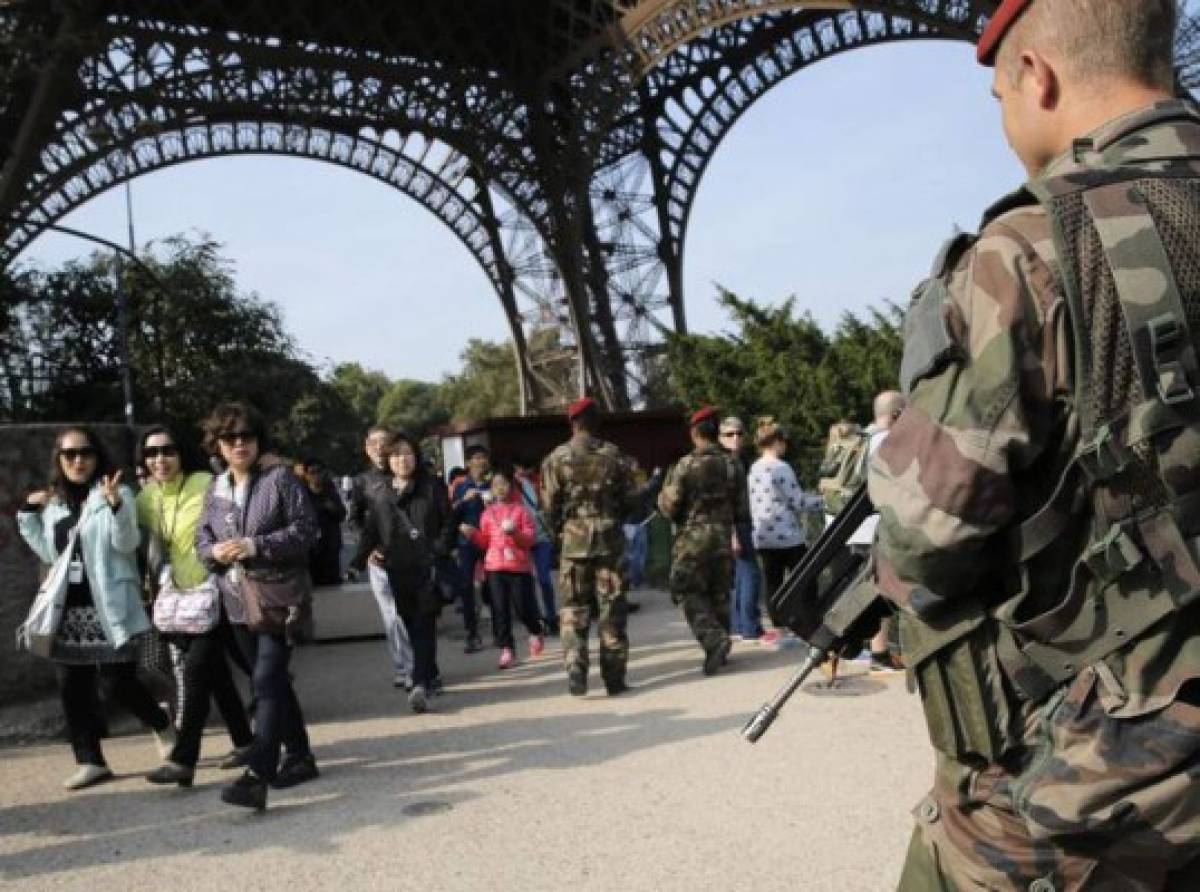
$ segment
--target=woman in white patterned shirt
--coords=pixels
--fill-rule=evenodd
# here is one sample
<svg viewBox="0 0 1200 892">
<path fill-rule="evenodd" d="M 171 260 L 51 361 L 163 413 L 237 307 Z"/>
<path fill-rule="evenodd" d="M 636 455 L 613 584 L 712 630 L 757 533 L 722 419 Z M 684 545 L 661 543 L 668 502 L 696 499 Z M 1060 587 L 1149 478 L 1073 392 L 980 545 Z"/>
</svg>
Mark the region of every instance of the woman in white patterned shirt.
<svg viewBox="0 0 1200 892">
<path fill-rule="evenodd" d="M 748 481 L 748 489 L 753 529 L 753 538 L 762 568 L 767 597 L 777 590 L 789 571 L 798 563 L 807 550 L 802 515 L 804 511 L 821 507 L 823 503 L 819 496 L 808 496 L 803 492 L 791 467 L 783 459 L 789 445 L 784 429 L 769 416 L 758 419 L 755 442 L 762 456 L 751 466 Z"/>
</svg>

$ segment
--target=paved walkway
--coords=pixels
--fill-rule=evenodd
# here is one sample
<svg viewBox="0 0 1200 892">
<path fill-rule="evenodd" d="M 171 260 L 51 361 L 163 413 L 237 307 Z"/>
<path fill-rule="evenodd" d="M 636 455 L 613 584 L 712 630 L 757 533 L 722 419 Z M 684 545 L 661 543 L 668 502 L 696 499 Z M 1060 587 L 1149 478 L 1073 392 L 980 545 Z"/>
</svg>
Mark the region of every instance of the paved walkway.
<svg viewBox="0 0 1200 892">
<path fill-rule="evenodd" d="M 554 642 L 543 658 L 502 673 L 495 669 L 496 651 L 463 657 L 460 639 L 441 639 L 441 663 L 450 688 L 427 716 L 411 716 L 400 693 L 393 691 L 381 642 L 328 645 L 301 650 L 296 663 L 297 682 L 323 775 L 318 781 L 272 795 L 266 814 L 246 813 L 220 804 L 216 791 L 231 775 L 204 766 L 192 790 L 152 788 L 139 775 L 157 763 L 149 734 L 109 741 L 105 750 L 118 780 L 70 795 L 59 784 L 72 767 L 65 744 L 30 745 L 0 751 L 0 887 L 24 890 L 280 889 L 492 890 L 783 890 L 870 892 L 894 888 L 910 828 L 908 813 L 931 779 L 932 762 L 917 701 L 905 692 L 902 676 L 855 676 L 831 693 L 808 684 L 761 743 L 751 748 L 737 733 L 744 721 L 787 675 L 799 652 L 737 645 L 727 673 L 706 680 L 680 614 L 660 592 L 641 592 L 644 609 L 631 618 L 631 693 L 607 699 L 593 669 L 592 692 L 584 700 L 568 697 Z M 213 729 L 204 742 L 209 756 L 227 750 L 228 739 Z M 457 614 L 447 612 L 442 627 L 455 635 Z"/>
</svg>

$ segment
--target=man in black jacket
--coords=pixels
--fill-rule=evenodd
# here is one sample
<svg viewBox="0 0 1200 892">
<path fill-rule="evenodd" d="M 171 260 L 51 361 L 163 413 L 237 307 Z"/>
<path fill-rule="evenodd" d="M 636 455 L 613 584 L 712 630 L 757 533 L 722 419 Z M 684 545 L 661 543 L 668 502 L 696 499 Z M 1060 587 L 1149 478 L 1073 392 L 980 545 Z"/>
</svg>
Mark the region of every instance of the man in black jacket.
<svg viewBox="0 0 1200 892">
<path fill-rule="evenodd" d="M 388 652 L 394 667 L 393 685 L 409 690 L 412 686 L 413 654 L 407 629 L 397 612 L 395 599 L 385 568 L 370 559 L 367 563 L 368 579 L 379 609 L 387 640 Z M 386 426 L 376 425 L 367 431 L 364 447 L 369 463 L 368 468 L 354 478 L 349 500 L 350 504 L 348 522 L 351 529 L 360 537 L 365 527 L 370 502 L 367 496 L 374 482 L 388 483 L 391 478 L 384 451 L 393 434 Z"/>
</svg>

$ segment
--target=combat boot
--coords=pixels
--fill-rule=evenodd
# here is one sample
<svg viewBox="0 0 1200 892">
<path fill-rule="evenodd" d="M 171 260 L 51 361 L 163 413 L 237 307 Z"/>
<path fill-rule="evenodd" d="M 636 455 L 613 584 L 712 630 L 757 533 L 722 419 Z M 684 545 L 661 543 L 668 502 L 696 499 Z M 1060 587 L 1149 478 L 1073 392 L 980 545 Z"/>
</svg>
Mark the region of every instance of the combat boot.
<svg viewBox="0 0 1200 892">
<path fill-rule="evenodd" d="M 716 674 L 720 668 L 726 664 L 732 645 L 730 639 L 726 638 L 717 645 L 711 649 L 706 651 L 702 669 L 705 676 L 711 676 Z"/>
<path fill-rule="evenodd" d="M 615 696 L 631 690 L 630 686 L 622 679 L 611 680 L 605 679 L 605 686 L 608 696 Z"/>
<path fill-rule="evenodd" d="M 581 697 L 586 695 L 587 691 L 587 671 L 585 667 L 576 665 L 568 668 L 568 690 L 571 695 Z"/>
</svg>

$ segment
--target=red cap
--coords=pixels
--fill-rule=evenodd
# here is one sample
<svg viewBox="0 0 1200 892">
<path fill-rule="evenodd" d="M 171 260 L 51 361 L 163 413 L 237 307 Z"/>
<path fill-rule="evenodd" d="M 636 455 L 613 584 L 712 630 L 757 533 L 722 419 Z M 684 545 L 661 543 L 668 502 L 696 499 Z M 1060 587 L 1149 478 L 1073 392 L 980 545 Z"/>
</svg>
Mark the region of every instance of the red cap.
<svg viewBox="0 0 1200 892">
<path fill-rule="evenodd" d="M 595 400 L 589 397 L 584 397 L 570 404 L 567 411 L 567 417 L 569 421 L 575 419 L 596 406 Z"/>
<path fill-rule="evenodd" d="M 1031 4 L 1032 0 L 1002 0 L 981 36 L 977 46 L 977 59 L 980 64 L 991 67 L 994 63 L 995 55 L 1003 38 L 1024 10 Z"/>
<path fill-rule="evenodd" d="M 694 412 L 691 417 L 689 423 L 689 427 L 694 427 L 704 421 L 718 416 L 718 410 L 710 406 L 704 406 Z"/>
</svg>

